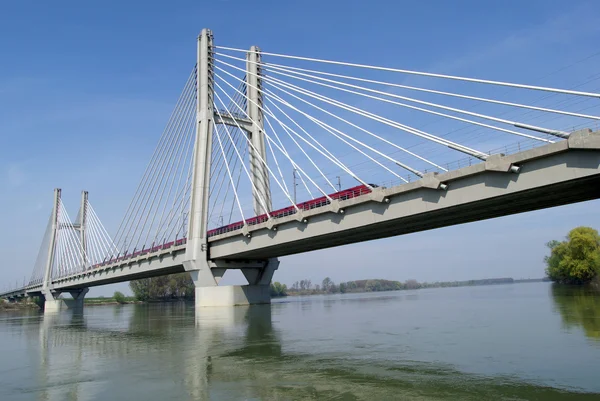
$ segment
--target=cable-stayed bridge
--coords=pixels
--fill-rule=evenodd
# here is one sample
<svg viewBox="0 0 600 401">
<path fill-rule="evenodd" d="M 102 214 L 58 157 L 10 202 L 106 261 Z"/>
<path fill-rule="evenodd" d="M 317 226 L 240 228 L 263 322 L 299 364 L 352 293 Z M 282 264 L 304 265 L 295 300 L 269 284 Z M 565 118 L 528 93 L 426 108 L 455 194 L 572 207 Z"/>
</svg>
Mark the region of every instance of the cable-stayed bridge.
<svg viewBox="0 0 600 401">
<path fill-rule="evenodd" d="M 282 256 L 600 198 L 600 134 L 597 129 L 600 93 L 523 84 L 265 52 L 254 46 L 247 50 L 216 45 L 211 32 L 205 29 L 198 39 L 197 60 L 118 229 L 111 236 L 83 191 L 78 215 L 72 221 L 61 199 L 61 190 L 55 190 L 53 207 L 30 281 L 0 295 L 10 299 L 27 296 L 44 296 L 47 312 L 64 307 L 81 307 L 88 287 L 186 271 L 196 283 L 196 306 L 231 305 L 269 302 L 269 284 Z M 240 269 L 250 284 L 243 286 L 218 286 L 227 269 Z M 74 300 L 57 299 L 57 294 L 71 292 Z M 600 78 L 596 73 L 586 84 Z"/>
</svg>

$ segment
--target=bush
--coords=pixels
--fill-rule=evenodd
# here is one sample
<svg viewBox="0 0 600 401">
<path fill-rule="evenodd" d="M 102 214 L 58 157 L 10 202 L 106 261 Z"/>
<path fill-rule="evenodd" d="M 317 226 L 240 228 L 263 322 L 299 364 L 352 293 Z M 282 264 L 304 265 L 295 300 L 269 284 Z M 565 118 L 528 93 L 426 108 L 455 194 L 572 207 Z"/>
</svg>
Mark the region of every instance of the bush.
<svg viewBox="0 0 600 401">
<path fill-rule="evenodd" d="M 124 294 L 118 291 L 117 291 L 113 293 L 113 298 L 117 303 L 122 304 L 126 303 L 126 298 Z"/>
<path fill-rule="evenodd" d="M 278 282 L 276 282 L 271 284 L 271 296 L 274 297 L 283 296 L 287 296 L 287 286 Z"/>
<path fill-rule="evenodd" d="M 550 241 L 547 245 L 551 250 L 551 255 L 544 258 L 547 265 L 546 273 L 551 280 L 556 282 L 570 284 L 581 284 L 591 282 L 600 272 L 600 236 L 597 230 L 587 227 L 578 227 L 570 231 L 565 241 Z"/>
</svg>

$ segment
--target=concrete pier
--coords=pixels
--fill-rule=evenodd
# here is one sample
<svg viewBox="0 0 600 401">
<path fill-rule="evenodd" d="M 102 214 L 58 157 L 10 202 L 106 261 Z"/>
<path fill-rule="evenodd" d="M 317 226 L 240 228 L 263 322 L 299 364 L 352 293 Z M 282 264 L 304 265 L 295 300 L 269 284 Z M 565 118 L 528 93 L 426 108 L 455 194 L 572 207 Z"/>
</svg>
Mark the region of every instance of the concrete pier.
<svg viewBox="0 0 600 401">
<path fill-rule="evenodd" d="M 242 285 L 224 286 L 196 287 L 195 294 L 195 305 L 197 308 L 202 307 L 228 306 L 263 304 L 268 304 L 271 302 L 270 289 L 270 285 Z"/>
<path fill-rule="evenodd" d="M 71 310 L 82 311 L 84 306 L 84 297 L 90 289 L 86 288 L 79 291 L 74 291 L 70 292 L 72 298 L 58 298 L 60 294 L 54 294 L 44 295 L 45 300 L 44 305 L 44 314 L 53 313 L 57 313 L 63 310 Z"/>
</svg>

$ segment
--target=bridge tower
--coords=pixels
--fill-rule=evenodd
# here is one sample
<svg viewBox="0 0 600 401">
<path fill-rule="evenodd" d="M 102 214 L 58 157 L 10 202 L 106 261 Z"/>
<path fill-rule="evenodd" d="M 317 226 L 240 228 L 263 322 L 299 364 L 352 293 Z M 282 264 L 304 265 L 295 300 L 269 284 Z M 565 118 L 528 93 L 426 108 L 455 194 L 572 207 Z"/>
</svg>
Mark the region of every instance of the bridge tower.
<svg viewBox="0 0 600 401">
<path fill-rule="evenodd" d="M 204 28 L 197 42 L 197 120 L 193 164 L 193 171 L 186 255 L 183 263 L 185 270 L 190 273 L 196 286 L 195 295 L 196 307 L 244 305 L 260 303 L 270 303 L 270 284 L 273 274 L 279 263 L 276 258 L 265 260 L 215 260 L 210 258 L 210 249 L 207 236 L 210 175 L 212 143 L 212 137 L 215 124 L 225 124 L 242 127 L 247 133 L 250 144 L 250 162 L 253 184 L 254 211 L 258 214 L 267 213 L 271 208 L 271 197 L 267 170 L 261 160 L 266 160 L 262 106 L 260 70 L 258 63 L 260 59 L 259 49 L 253 46 L 247 56 L 247 75 L 246 75 L 248 102 L 247 113 L 250 119 L 244 119 L 234 116 L 232 112 L 225 118 L 219 118 L 214 109 L 213 36 L 210 30 Z M 237 286 L 218 286 L 219 282 L 227 269 L 241 269 L 249 285 Z M 259 200 L 261 197 L 268 210 L 264 210 Z"/>
<path fill-rule="evenodd" d="M 82 191 L 81 197 L 81 201 L 79 217 L 78 226 L 79 236 L 82 253 L 81 255 L 82 259 L 81 263 L 83 268 L 85 268 L 87 262 L 86 257 L 87 253 L 86 238 L 86 225 L 87 215 L 88 195 L 88 191 Z"/>
<path fill-rule="evenodd" d="M 85 288 L 68 290 L 73 299 L 60 299 L 59 297 L 62 291 L 58 291 L 54 290 L 52 282 L 52 271 L 56 256 L 56 245 L 58 232 L 61 228 L 59 224 L 59 214 L 61 198 L 61 189 L 57 188 L 54 191 L 54 197 L 53 208 L 51 218 L 51 229 L 43 280 L 41 294 L 44 300 L 44 313 L 51 313 L 57 312 L 63 309 L 83 309 L 83 300 L 89 289 Z M 82 244 L 85 244 L 85 232 L 83 228 L 85 225 L 85 214 L 87 202 L 87 192 L 82 192 L 82 208 L 80 212 L 80 219 L 79 224 L 74 227 L 80 230 L 80 236 Z M 85 263 L 85 260 L 81 263 Z"/>
<path fill-rule="evenodd" d="M 47 300 L 54 300 L 53 294 L 51 292 L 51 284 L 52 268 L 54 264 L 56 245 L 56 241 L 58 230 L 58 219 L 59 207 L 61 199 L 61 189 L 57 188 L 54 191 L 54 196 L 53 207 L 51 217 L 51 230 L 50 239 L 48 247 L 48 254 L 44 274 L 42 289 L 42 293 Z"/>
<path fill-rule="evenodd" d="M 250 118 L 251 128 L 247 131 L 251 145 L 249 150 L 250 160 L 251 175 L 253 182 L 253 202 L 255 215 L 260 215 L 272 211 L 271 193 L 269 183 L 268 171 L 260 159 L 267 161 L 266 156 L 263 113 L 263 104 L 261 70 L 259 64 L 261 60 L 260 53 L 260 49 L 256 46 L 252 46 L 246 57 L 247 61 L 246 66 L 246 92 L 249 100 L 247 103 L 247 114 Z M 261 198 L 268 210 L 264 210 L 260 200 Z"/>
</svg>

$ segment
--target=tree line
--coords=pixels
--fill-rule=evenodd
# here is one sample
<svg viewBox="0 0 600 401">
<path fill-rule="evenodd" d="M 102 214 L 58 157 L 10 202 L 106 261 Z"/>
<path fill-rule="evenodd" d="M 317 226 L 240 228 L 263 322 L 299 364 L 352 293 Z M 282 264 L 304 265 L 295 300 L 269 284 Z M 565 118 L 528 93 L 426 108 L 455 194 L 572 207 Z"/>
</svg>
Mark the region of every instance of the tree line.
<svg viewBox="0 0 600 401">
<path fill-rule="evenodd" d="M 314 285 L 310 279 L 295 281 L 289 289 L 285 283 L 273 282 L 270 287 L 271 297 L 281 297 L 291 295 L 306 295 L 363 292 L 372 292 L 406 290 L 425 288 L 452 287 L 480 285 L 503 284 L 514 283 L 513 278 L 495 278 L 491 279 L 428 283 L 410 279 L 403 282 L 380 279 L 354 280 L 337 284 L 327 276 L 318 284 Z M 194 284 L 188 273 L 179 273 L 170 275 L 131 281 L 130 286 L 135 298 L 140 301 L 146 301 L 189 300 L 194 299 L 195 289 Z"/>
<path fill-rule="evenodd" d="M 508 284 L 516 281 L 511 278 L 496 278 L 477 280 L 472 280 L 445 282 L 419 282 L 413 279 L 410 279 L 403 282 L 390 280 L 376 279 L 357 280 L 344 282 L 337 284 L 327 276 L 320 284 L 313 285 L 310 279 L 297 281 L 288 289 L 284 284 L 285 294 L 281 294 L 282 285 L 278 283 L 274 283 L 278 296 L 289 295 L 301 295 L 324 294 L 340 293 L 369 292 L 407 290 L 423 288 L 434 288 L 500 284 Z"/>
<path fill-rule="evenodd" d="M 188 272 L 168 275 L 130 281 L 129 285 L 135 298 L 140 301 L 167 300 L 190 300 L 194 298 L 195 292 L 195 286 Z"/>
</svg>

